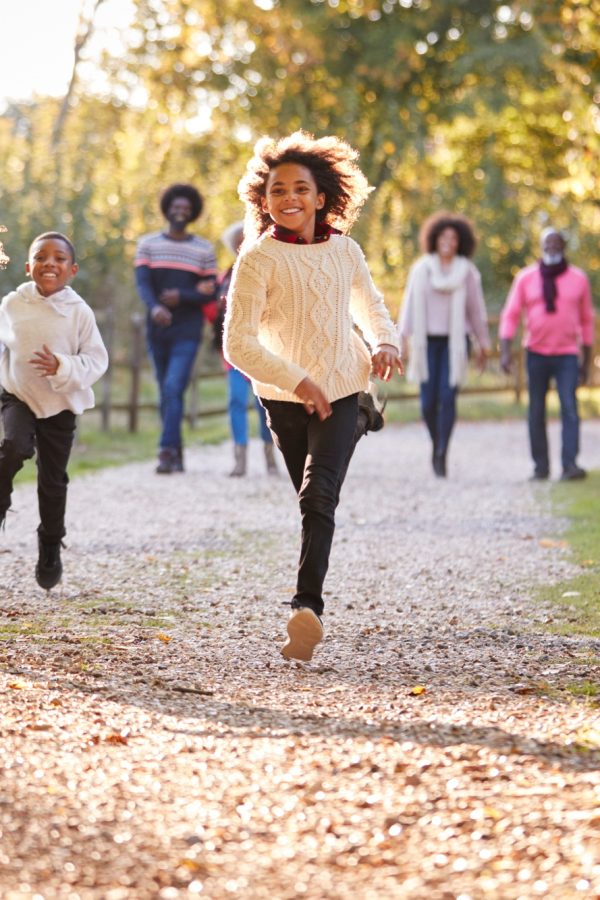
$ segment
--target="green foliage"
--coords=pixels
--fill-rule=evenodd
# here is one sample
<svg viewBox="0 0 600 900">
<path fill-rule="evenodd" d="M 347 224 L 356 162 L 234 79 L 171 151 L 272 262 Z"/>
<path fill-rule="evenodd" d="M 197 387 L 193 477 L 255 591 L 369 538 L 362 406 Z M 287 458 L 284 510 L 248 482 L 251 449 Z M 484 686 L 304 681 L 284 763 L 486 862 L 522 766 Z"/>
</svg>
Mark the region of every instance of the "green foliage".
<svg viewBox="0 0 600 900">
<path fill-rule="evenodd" d="M 355 230 L 393 312 L 399 307 L 408 267 L 418 253 L 417 233 L 426 214 L 443 207 L 464 211 L 475 220 L 480 238 L 477 260 L 492 311 L 500 308 L 516 269 L 535 258 L 540 230 L 550 221 L 571 231 L 570 256 L 590 273 L 596 297 L 600 294 L 600 261 L 597 250 L 600 216 L 595 181 L 600 155 L 598 0 L 533 0 L 528 4 L 475 0 L 433 3 L 428 0 L 266 0 L 255 2 L 201 0 L 137 0 L 124 58 L 105 54 L 101 64 L 107 87 L 102 96 L 76 80 L 64 121 L 57 131 L 62 104 L 52 98 L 12 105 L 0 119 L 1 217 L 9 230 L 4 241 L 11 263 L 0 275 L 1 294 L 21 281 L 27 245 L 36 232 L 54 227 L 69 232 L 76 241 L 82 266 L 75 285 L 98 311 L 113 318 L 117 350 L 127 350 L 128 317 L 140 308 L 133 284 L 132 263 L 137 236 L 162 224 L 157 201 L 160 190 L 173 180 L 196 182 L 206 197 L 206 212 L 198 228 L 216 243 L 224 227 L 242 214 L 235 190 L 254 140 L 261 133 L 282 134 L 301 126 L 320 135 L 336 131 L 360 148 L 362 164 L 376 190 Z M 230 263 L 224 248 L 218 247 L 222 265 Z"/>
</svg>

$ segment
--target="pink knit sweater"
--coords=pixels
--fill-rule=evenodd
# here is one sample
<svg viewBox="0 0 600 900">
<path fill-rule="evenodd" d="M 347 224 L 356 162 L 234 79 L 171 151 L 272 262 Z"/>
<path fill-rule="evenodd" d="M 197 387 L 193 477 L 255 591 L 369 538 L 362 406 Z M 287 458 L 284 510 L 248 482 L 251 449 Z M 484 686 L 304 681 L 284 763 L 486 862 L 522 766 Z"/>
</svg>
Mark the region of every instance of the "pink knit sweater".
<svg viewBox="0 0 600 900">
<path fill-rule="evenodd" d="M 554 313 L 547 313 L 538 263 L 521 270 L 515 278 L 501 316 L 499 334 L 500 339 L 511 339 L 515 336 L 521 315 L 524 314 L 526 331 L 523 343 L 529 350 L 544 355 L 578 354 L 580 345 L 592 346 L 594 337 L 594 314 L 588 277 L 579 268 L 569 265 L 566 271 L 556 279 L 557 294 Z"/>
</svg>

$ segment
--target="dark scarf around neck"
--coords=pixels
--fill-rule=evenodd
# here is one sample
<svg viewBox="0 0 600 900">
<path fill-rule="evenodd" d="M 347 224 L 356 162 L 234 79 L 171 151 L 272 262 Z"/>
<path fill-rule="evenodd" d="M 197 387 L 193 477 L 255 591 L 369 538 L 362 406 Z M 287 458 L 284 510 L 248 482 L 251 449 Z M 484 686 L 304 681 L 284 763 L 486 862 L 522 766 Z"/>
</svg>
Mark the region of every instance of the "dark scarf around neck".
<svg viewBox="0 0 600 900">
<path fill-rule="evenodd" d="M 539 263 L 540 271 L 542 279 L 543 293 L 546 305 L 546 311 L 553 314 L 556 310 L 555 302 L 557 294 L 555 279 L 566 271 L 568 263 L 564 257 L 559 263 L 548 265 L 541 259 Z"/>
</svg>

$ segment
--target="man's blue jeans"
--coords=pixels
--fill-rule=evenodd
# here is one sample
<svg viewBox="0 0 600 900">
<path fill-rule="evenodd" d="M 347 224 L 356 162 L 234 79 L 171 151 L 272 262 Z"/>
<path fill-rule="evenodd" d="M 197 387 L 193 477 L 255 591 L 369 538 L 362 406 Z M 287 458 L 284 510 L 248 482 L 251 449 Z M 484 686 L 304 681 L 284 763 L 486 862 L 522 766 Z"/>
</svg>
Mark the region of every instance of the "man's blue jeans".
<svg viewBox="0 0 600 900">
<path fill-rule="evenodd" d="M 171 340 L 164 335 L 159 338 L 150 338 L 148 344 L 155 371 L 159 389 L 160 412 L 162 424 L 160 447 L 180 449 L 182 445 L 181 425 L 184 411 L 184 394 L 189 382 L 199 344 L 198 340 Z"/>
<path fill-rule="evenodd" d="M 248 394 L 251 389 L 250 383 L 246 377 L 234 367 L 228 370 L 228 404 L 231 430 L 235 444 L 246 446 L 248 442 Z M 262 441 L 266 443 L 273 443 L 273 439 L 267 424 L 265 411 L 258 398 L 254 397 L 259 418 L 260 434 Z"/>
<path fill-rule="evenodd" d="M 456 404 L 457 388 L 450 385 L 449 362 L 449 345 L 447 337 L 428 336 L 427 347 L 428 381 L 420 384 L 421 412 L 431 438 L 435 454 L 442 456 L 446 454 L 456 418 Z"/>
<path fill-rule="evenodd" d="M 527 355 L 527 364 L 529 399 L 529 408 L 528 421 L 531 452 L 537 475 L 545 476 L 549 474 L 549 458 L 546 425 L 546 398 L 552 378 L 555 381 L 560 403 L 560 411 L 562 427 L 562 447 L 561 458 L 563 470 L 574 464 L 579 450 L 579 420 L 576 395 L 579 377 L 578 357 L 574 354 L 554 355 L 543 355 L 528 350 Z"/>
</svg>

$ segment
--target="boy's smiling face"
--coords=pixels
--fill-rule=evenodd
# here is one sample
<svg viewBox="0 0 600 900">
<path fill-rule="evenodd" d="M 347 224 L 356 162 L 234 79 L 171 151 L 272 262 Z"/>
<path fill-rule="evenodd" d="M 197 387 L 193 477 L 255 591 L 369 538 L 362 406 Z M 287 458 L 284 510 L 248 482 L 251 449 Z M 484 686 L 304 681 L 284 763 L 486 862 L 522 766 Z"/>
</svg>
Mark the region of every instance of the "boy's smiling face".
<svg viewBox="0 0 600 900">
<path fill-rule="evenodd" d="M 300 236 L 310 244 L 314 238 L 316 211 L 323 208 L 325 201 L 325 193 L 319 192 L 312 172 L 305 166 L 294 163 L 283 163 L 271 170 L 267 179 L 265 195 L 262 201 L 263 211 L 268 212 L 273 221 Z"/>
<path fill-rule="evenodd" d="M 26 272 L 33 280 L 41 294 L 46 297 L 63 289 L 78 270 L 78 266 L 73 260 L 70 248 L 63 240 L 56 238 L 44 238 L 34 243 L 30 250 L 29 259 L 25 268 Z"/>
</svg>

